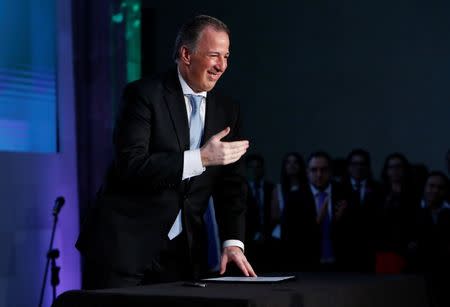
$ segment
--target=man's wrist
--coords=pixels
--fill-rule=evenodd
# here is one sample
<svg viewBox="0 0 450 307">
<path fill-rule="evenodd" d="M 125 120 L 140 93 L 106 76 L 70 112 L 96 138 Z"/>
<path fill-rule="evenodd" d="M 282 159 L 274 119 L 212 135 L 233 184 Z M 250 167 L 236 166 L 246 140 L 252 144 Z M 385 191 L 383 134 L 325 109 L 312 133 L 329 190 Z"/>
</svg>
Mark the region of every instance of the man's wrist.
<svg viewBox="0 0 450 307">
<path fill-rule="evenodd" d="M 238 247 L 244 252 L 245 249 L 243 241 L 237 240 L 231 239 L 233 240 L 225 240 L 223 243 L 222 247 L 224 248 L 233 246 Z"/>
<path fill-rule="evenodd" d="M 208 166 L 208 162 L 209 160 L 207 156 L 206 151 L 204 148 L 200 148 L 200 157 L 203 168 L 204 167 Z"/>
<path fill-rule="evenodd" d="M 188 150 L 184 152 L 184 160 L 183 169 L 182 180 L 184 180 L 201 174 L 205 171 L 205 167 L 202 164 L 202 163 L 200 155 L 200 149 L 196 149 L 192 150 Z"/>
</svg>

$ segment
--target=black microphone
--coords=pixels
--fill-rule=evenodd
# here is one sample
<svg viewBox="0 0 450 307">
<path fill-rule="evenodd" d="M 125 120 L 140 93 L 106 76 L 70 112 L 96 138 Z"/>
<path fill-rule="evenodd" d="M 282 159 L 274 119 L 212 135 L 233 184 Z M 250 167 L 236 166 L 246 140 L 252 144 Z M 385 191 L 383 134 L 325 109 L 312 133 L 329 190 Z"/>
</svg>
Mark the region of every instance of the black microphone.
<svg viewBox="0 0 450 307">
<path fill-rule="evenodd" d="M 65 201 L 64 197 L 60 196 L 55 200 L 55 204 L 53 208 L 53 215 L 56 216 L 58 215 L 61 209 L 65 202 Z"/>
</svg>

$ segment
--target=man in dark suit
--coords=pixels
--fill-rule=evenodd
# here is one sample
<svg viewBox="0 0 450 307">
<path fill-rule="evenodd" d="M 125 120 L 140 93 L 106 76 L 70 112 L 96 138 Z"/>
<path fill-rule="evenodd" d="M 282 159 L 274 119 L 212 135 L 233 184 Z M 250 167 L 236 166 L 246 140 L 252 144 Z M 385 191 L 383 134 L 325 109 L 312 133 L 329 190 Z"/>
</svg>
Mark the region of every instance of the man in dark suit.
<svg viewBox="0 0 450 307">
<path fill-rule="evenodd" d="M 448 274 L 450 271 L 450 265 L 448 260 L 450 256 L 450 205 L 446 200 L 446 195 L 449 188 L 449 179 L 443 172 L 437 171 L 432 171 L 427 177 L 420 206 L 417 210 L 417 214 L 415 226 L 413 230 L 413 236 L 415 240 L 409 245 L 410 249 L 416 253 L 416 269 L 428 273 L 436 273 L 444 271 Z"/>
<path fill-rule="evenodd" d="M 247 168 L 248 188 L 247 206 L 246 223 L 246 239 L 248 250 L 248 258 L 251 259 L 254 266 L 258 271 L 271 271 L 271 264 L 273 264 L 273 258 L 270 253 L 273 249 L 271 245 L 272 232 L 274 225 L 271 211 L 271 203 L 274 184 L 265 179 L 265 167 L 264 158 L 258 154 L 247 155 L 245 163 Z"/>
<path fill-rule="evenodd" d="M 450 205 L 445 198 L 447 192 L 450 188 L 449 178 L 442 172 L 438 171 L 432 171 L 426 179 L 422 201 L 417 213 L 416 224 L 413 230 L 414 240 L 409 243 L 409 260 L 410 269 L 425 276 L 430 297 L 434 306 L 450 306 L 450 298 L 448 294 L 448 277 L 450 273 Z"/>
<path fill-rule="evenodd" d="M 311 154 L 307 161 L 307 174 L 309 186 L 299 191 L 296 195 L 292 194 L 291 199 L 286 202 L 284 222 L 285 226 L 284 231 L 291 257 L 290 261 L 292 270 L 311 271 L 331 271 L 338 270 L 342 251 L 340 230 L 342 226 L 342 218 L 345 212 L 347 205 L 346 197 L 342 188 L 338 183 L 332 182 L 331 159 L 326 152 L 316 152 Z"/>
<path fill-rule="evenodd" d="M 260 155 L 254 154 L 246 157 L 246 165 L 248 176 L 248 189 L 249 191 L 247 199 L 247 220 L 246 224 L 247 232 L 247 240 L 256 241 L 263 241 L 270 239 L 273 227 L 271 216 L 271 205 L 272 193 L 275 185 L 264 178 L 265 172 L 264 158 Z"/>
<path fill-rule="evenodd" d="M 234 262 L 245 276 L 255 276 L 254 271 L 244 255 L 245 215 L 246 188 L 240 159 L 248 147 L 248 141 L 240 139 L 240 116 L 238 106 L 225 97 L 213 91 L 214 86 L 226 69 L 229 55 L 229 31 L 226 25 L 213 17 L 202 15 L 194 18 L 182 26 L 175 41 L 174 58 L 178 67 L 163 75 L 130 83 L 124 90 L 123 103 L 114 132 L 115 158 L 95 205 L 88 215 L 77 243 L 77 247 L 86 257 L 86 289 L 132 286 L 137 284 L 199 278 L 206 269 L 206 240 L 205 225 L 202 218 L 207 207 L 209 197 L 213 195 L 220 237 L 223 242 L 221 262 L 221 273 L 225 273 L 227 262 Z"/>
<path fill-rule="evenodd" d="M 354 149 L 348 155 L 347 160 L 347 175 L 342 183 L 348 196 L 348 207 L 344 216 L 346 226 L 344 237 L 345 264 L 343 264 L 345 270 L 349 271 L 366 272 L 374 272 L 375 268 L 375 243 L 377 224 L 377 213 L 382 203 L 382 195 L 381 186 L 372 178 L 370 154 L 366 150 L 360 149 Z"/>
</svg>

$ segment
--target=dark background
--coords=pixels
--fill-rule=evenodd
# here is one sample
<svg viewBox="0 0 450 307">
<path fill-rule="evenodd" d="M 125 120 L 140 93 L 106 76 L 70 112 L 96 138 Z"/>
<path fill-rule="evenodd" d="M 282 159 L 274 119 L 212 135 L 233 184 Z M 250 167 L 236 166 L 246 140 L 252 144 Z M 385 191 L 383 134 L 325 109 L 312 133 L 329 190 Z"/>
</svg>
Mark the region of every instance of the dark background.
<svg viewBox="0 0 450 307">
<path fill-rule="evenodd" d="M 295 150 L 306 156 L 312 151 L 320 149 L 329 151 L 333 157 L 344 157 L 353 147 L 364 147 L 372 153 L 374 161 L 374 173 L 378 178 L 384 157 L 392 151 L 404 152 L 412 162 L 426 164 L 433 169 L 443 169 L 450 128 L 449 88 L 447 84 L 450 76 L 450 20 L 448 16 L 450 3 L 446 1 L 383 1 L 281 1 L 266 3 L 239 1 L 213 5 L 207 1 L 191 1 L 184 6 L 179 4 L 158 6 L 156 1 L 143 1 L 143 70 L 145 74 L 164 70 L 172 64 L 171 55 L 174 38 L 178 28 L 186 18 L 201 13 L 213 15 L 223 20 L 231 29 L 231 54 L 228 70 L 218 85 L 241 103 L 244 114 L 245 133 L 251 142 L 251 150 L 262 153 L 267 159 L 269 176 L 278 181 L 279 163 L 284 153 Z"/>
</svg>

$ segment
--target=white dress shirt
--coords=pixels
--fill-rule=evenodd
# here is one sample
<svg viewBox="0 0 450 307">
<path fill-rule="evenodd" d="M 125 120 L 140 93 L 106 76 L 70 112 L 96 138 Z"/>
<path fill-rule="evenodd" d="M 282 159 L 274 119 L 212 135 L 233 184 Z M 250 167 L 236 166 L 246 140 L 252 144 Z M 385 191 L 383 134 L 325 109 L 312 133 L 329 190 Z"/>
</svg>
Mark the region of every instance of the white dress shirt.
<svg viewBox="0 0 450 307">
<path fill-rule="evenodd" d="M 361 204 L 364 199 L 364 197 L 366 189 L 366 184 L 367 180 L 362 180 L 360 183 L 360 203 L 361 201 Z M 355 179 L 351 178 L 351 183 L 354 191 L 356 191 L 357 188 L 356 185 L 357 184 Z"/>
<path fill-rule="evenodd" d="M 182 180 L 184 180 L 196 176 L 201 175 L 206 169 L 203 165 L 201 160 L 200 149 L 194 149 L 192 150 L 186 150 L 184 153 L 184 160 L 183 167 Z M 178 76 L 181 86 L 185 101 L 186 109 L 188 120 L 190 122 L 192 107 L 190 103 L 189 99 L 187 95 L 196 95 L 203 96 L 200 106 L 200 115 L 203 126 L 205 122 L 206 106 L 206 99 L 207 93 L 206 91 L 197 93 L 192 90 L 186 82 L 178 70 Z M 238 240 L 227 240 L 223 242 L 223 248 L 231 246 L 237 246 L 244 250 L 244 245 L 242 241 Z M 177 224 L 181 225 L 181 209 L 172 227 L 171 232 Z"/>
</svg>

